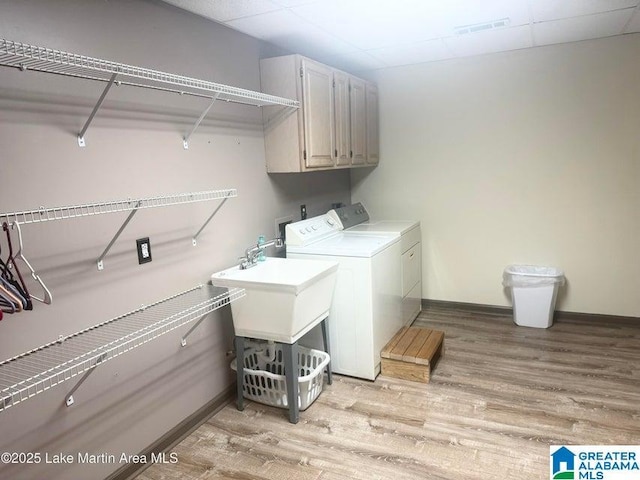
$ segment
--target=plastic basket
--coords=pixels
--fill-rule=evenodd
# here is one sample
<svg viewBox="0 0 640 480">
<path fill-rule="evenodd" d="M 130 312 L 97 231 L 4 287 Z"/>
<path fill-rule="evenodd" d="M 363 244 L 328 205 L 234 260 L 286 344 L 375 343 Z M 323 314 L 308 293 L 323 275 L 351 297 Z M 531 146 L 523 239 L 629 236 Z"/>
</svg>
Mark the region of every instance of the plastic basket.
<svg viewBox="0 0 640 480">
<path fill-rule="evenodd" d="M 245 398 L 269 405 L 281 408 L 288 408 L 286 381 L 284 366 L 284 359 L 281 345 L 276 344 L 272 349 L 273 355 L 266 355 L 254 349 L 246 349 L 244 358 L 243 393 Z M 298 353 L 298 398 L 299 410 L 303 411 L 311 405 L 322 391 L 324 379 L 323 373 L 330 360 L 330 356 L 325 352 L 298 346 Z M 231 362 L 231 368 L 237 372 L 237 363 L 235 359 Z"/>
</svg>

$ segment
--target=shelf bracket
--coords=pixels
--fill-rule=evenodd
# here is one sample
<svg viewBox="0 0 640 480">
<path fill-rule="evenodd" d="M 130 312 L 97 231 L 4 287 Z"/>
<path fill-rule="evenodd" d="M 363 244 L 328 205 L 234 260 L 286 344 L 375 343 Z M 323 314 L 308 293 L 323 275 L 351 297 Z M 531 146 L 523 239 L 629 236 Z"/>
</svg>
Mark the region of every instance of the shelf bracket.
<svg viewBox="0 0 640 480">
<path fill-rule="evenodd" d="M 181 346 L 184 347 L 187 345 L 187 338 L 202 322 L 208 315 L 209 314 L 205 314 L 193 325 L 191 327 L 182 337 L 181 340 Z"/>
<path fill-rule="evenodd" d="M 107 353 L 103 353 L 100 357 L 97 358 L 94 367 L 86 371 L 82 377 L 78 381 L 75 386 L 71 389 L 65 399 L 65 403 L 67 407 L 71 407 L 75 402 L 73 395 L 81 385 L 95 369 L 95 367 L 104 361 L 107 357 Z"/>
<path fill-rule="evenodd" d="M 86 146 L 84 136 L 88 128 L 97 112 L 101 106 L 107 94 L 111 88 L 115 81 L 118 73 L 113 73 L 108 83 L 89 117 L 84 126 L 78 135 L 78 144 L 81 148 Z"/>
<path fill-rule="evenodd" d="M 281 108 L 279 112 L 271 118 L 267 120 L 264 126 L 265 133 L 266 132 L 270 131 L 274 128 L 281 123 L 298 109 L 294 107 L 290 107 L 284 106 L 286 107 Z"/>
<path fill-rule="evenodd" d="M 97 261 L 97 267 L 100 272 L 104 269 L 103 261 L 105 257 L 116 241 L 122 233 L 137 211 L 139 206 L 140 206 L 142 202 L 141 200 L 136 203 L 135 208 L 131 211 L 127 218 L 122 225 L 100 256 Z"/>
<path fill-rule="evenodd" d="M 183 146 L 185 150 L 188 149 L 188 142 L 190 138 L 207 114 L 214 104 L 218 98 L 220 94 L 218 91 L 212 98 L 210 103 L 201 115 L 191 130 L 183 139 Z"/>
<path fill-rule="evenodd" d="M 214 211 L 205 222 L 203 225 L 193 237 L 192 240 L 192 244 L 194 247 L 197 246 L 197 238 L 204 229 L 222 207 L 228 199 L 230 197 L 225 197 L 222 201 L 217 207 Z"/>
</svg>

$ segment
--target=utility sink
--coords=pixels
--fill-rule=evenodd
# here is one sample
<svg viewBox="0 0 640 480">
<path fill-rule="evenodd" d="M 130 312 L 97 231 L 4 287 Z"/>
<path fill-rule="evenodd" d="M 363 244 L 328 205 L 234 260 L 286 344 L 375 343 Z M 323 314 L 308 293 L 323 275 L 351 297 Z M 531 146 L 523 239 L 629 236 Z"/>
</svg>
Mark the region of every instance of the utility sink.
<svg viewBox="0 0 640 480">
<path fill-rule="evenodd" d="M 338 267 L 338 262 L 295 259 L 273 258 L 267 257 L 265 261 L 261 261 L 251 268 L 241 269 L 237 266 L 213 274 L 211 278 L 213 285 L 225 287 L 236 287 L 245 289 L 246 295 L 231 304 L 235 335 L 292 344 L 328 316 L 332 301 Z"/>
</svg>

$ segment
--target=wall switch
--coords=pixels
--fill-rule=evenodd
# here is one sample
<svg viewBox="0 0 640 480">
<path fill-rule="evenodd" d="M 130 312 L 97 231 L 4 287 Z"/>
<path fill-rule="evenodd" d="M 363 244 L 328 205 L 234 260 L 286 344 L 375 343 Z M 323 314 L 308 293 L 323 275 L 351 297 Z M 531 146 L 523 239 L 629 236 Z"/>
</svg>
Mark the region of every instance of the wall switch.
<svg viewBox="0 0 640 480">
<path fill-rule="evenodd" d="M 300 207 L 301 219 L 304 220 L 307 218 L 307 214 L 306 205 L 304 204 L 303 203 Z"/>
<path fill-rule="evenodd" d="M 148 237 L 136 240 L 137 245 L 137 249 L 139 264 L 147 263 L 152 261 L 151 252 L 150 241 Z"/>
</svg>

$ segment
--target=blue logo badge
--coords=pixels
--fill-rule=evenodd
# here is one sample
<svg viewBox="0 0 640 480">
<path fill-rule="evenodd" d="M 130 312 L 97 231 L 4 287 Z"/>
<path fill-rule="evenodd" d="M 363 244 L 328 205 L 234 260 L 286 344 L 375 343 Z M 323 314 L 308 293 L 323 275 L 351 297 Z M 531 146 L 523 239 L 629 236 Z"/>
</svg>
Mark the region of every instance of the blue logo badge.
<svg viewBox="0 0 640 480">
<path fill-rule="evenodd" d="M 576 455 L 566 447 L 563 446 L 551 454 L 552 460 L 552 479 L 569 479 L 573 480 L 575 476 L 574 460 Z"/>
</svg>

